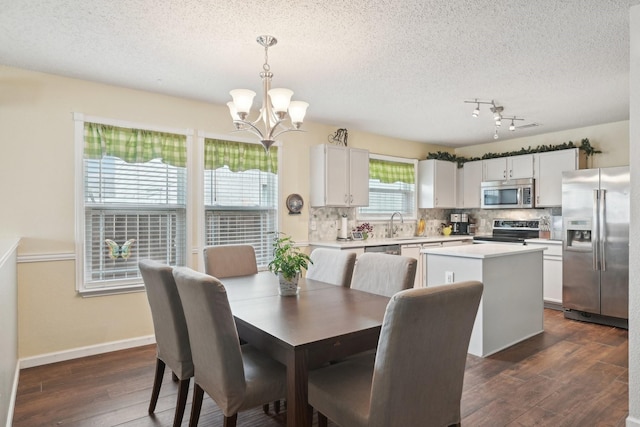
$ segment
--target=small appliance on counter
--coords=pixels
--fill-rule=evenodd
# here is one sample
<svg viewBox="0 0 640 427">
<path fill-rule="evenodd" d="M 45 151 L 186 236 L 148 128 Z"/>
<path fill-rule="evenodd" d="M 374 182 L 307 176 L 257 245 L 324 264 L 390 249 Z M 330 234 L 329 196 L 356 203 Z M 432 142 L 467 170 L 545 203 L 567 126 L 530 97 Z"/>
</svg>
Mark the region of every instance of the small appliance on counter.
<svg viewBox="0 0 640 427">
<path fill-rule="evenodd" d="M 452 227 L 452 235 L 469 235 L 469 218 L 468 214 L 464 213 L 459 214 L 455 213 L 450 215 L 450 223 Z"/>
</svg>

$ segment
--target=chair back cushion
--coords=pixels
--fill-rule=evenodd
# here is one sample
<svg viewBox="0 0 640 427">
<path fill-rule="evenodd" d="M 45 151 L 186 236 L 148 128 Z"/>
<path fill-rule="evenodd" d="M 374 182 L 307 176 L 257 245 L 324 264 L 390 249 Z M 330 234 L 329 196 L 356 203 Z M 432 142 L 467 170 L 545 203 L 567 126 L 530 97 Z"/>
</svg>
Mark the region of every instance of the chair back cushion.
<svg viewBox="0 0 640 427">
<path fill-rule="evenodd" d="M 467 353 L 472 330 L 484 286 L 479 282 L 463 282 L 458 284 L 406 290 L 393 296 L 386 310 L 376 355 L 372 384 L 369 420 L 370 427 L 435 425 L 444 426 L 460 423 L 460 406 Z"/>
<path fill-rule="evenodd" d="M 218 246 L 210 246 L 204 248 L 205 273 L 218 278 L 244 276 L 258 273 L 258 271 L 254 247 L 250 245 L 222 245 Z"/>
<path fill-rule="evenodd" d="M 351 288 L 390 297 L 400 291 L 413 287 L 414 283 L 417 265 L 417 259 L 402 256 L 376 253 L 364 253 L 358 257 L 355 266 L 351 284 Z"/>
<path fill-rule="evenodd" d="M 242 355 L 235 323 L 229 304 L 226 291 L 223 285 L 218 279 L 185 267 L 176 267 L 173 272 L 184 309 L 190 337 L 195 373 L 195 380 L 211 397 L 217 404 L 225 415 L 235 414 L 243 404 L 246 388 Z"/>
<path fill-rule="evenodd" d="M 151 311 L 157 347 L 158 356 L 175 374 L 180 379 L 186 379 L 192 377 L 194 373 L 190 343 L 185 317 L 172 272 L 172 267 L 152 260 L 140 260 L 139 265 Z"/>
<path fill-rule="evenodd" d="M 356 254 L 348 251 L 321 248 L 317 248 L 311 253 L 310 257 L 312 262 L 309 266 L 307 271 L 306 278 L 320 281 L 346 287 L 350 287 L 354 267 L 356 259 Z"/>
</svg>

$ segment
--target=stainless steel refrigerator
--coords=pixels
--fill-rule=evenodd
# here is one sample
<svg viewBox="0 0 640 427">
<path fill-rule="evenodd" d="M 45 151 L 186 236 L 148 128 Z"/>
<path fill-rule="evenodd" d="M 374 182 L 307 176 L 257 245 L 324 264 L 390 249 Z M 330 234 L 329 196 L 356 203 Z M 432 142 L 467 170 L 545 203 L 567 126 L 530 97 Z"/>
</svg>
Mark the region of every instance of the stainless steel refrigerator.
<svg viewBox="0 0 640 427">
<path fill-rule="evenodd" d="M 629 220 L 630 216 L 629 187 L 629 167 L 614 167 L 608 168 L 580 170 L 563 173 L 562 202 L 563 230 L 563 288 L 562 301 L 565 317 L 580 320 L 617 326 L 626 328 L 628 324 L 628 310 Z"/>
</svg>

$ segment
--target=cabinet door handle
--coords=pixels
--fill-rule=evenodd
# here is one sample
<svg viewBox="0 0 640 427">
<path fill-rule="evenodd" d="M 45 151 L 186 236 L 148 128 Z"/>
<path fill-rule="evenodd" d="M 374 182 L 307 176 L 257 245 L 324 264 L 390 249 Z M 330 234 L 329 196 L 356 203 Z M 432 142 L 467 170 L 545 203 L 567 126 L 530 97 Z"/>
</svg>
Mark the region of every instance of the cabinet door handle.
<svg viewBox="0 0 640 427">
<path fill-rule="evenodd" d="M 504 170 L 503 173 L 503 178 L 506 179 L 507 173 L 506 175 L 506 170 Z"/>
<path fill-rule="evenodd" d="M 509 172 L 509 176 L 510 178 L 513 177 L 513 170 L 510 170 Z"/>
<path fill-rule="evenodd" d="M 354 199 L 353 195 L 351 195 L 350 198 L 350 202 L 352 203 Z"/>
</svg>

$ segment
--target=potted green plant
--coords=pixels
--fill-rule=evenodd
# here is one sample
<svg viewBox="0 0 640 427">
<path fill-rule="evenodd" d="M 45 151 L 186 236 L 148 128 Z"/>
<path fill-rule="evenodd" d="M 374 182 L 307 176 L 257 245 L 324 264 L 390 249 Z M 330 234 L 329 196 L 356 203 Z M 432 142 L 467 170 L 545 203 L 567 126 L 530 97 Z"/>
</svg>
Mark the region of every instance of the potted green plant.
<svg viewBox="0 0 640 427">
<path fill-rule="evenodd" d="M 273 248 L 274 246 L 273 259 L 268 265 L 268 270 L 279 276 L 280 291 L 280 295 L 286 296 L 291 295 L 296 295 L 298 292 L 298 282 L 302 269 L 307 269 L 309 263 L 312 263 L 308 255 L 300 251 L 290 236 L 280 233 L 274 239 Z"/>
</svg>

